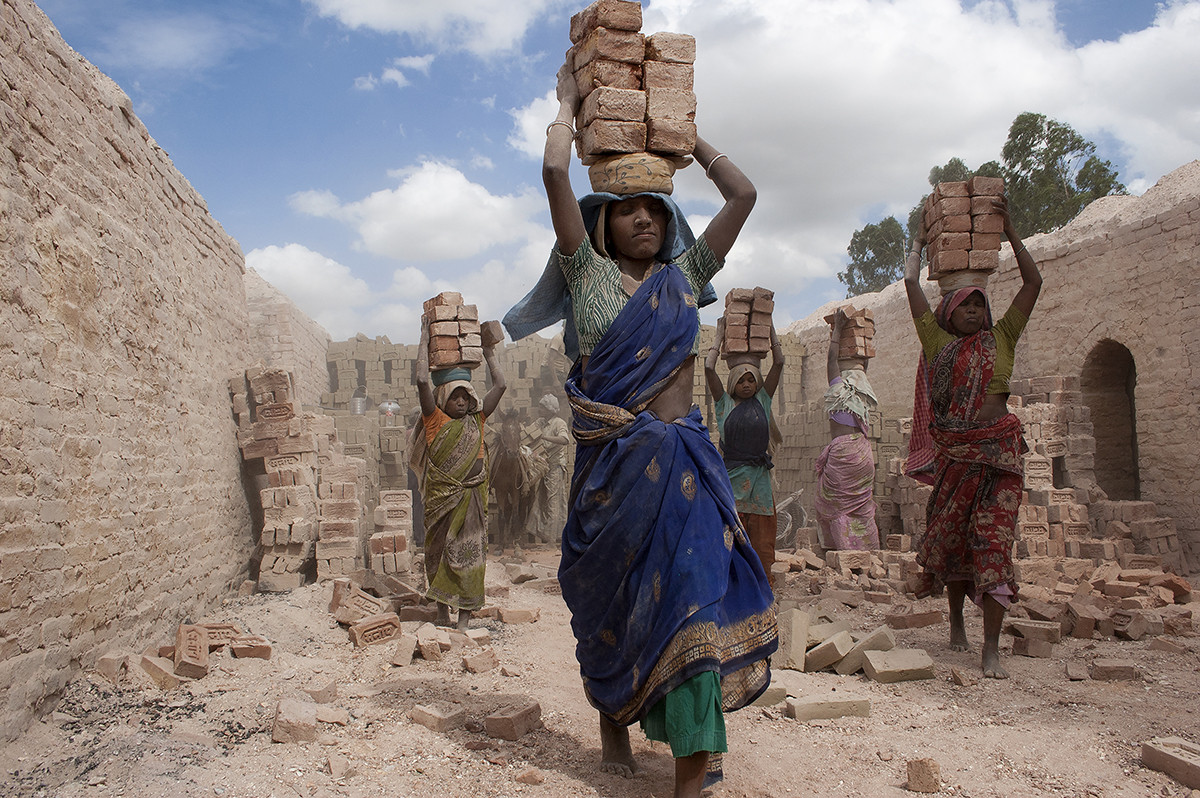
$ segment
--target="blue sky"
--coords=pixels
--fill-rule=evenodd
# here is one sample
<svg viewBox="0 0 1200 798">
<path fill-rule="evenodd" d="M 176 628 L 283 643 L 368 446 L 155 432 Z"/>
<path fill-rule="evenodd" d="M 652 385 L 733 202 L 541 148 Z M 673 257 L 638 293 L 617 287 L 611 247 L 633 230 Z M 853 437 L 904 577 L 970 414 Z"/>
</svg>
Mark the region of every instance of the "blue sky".
<svg viewBox="0 0 1200 798">
<path fill-rule="evenodd" d="M 459 290 L 488 317 L 498 317 L 534 283 L 553 241 L 538 169 L 546 124 L 554 117 L 553 80 L 567 45 L 568 18 L 586 2 L 509 0 L 40 0 L 39 5 L 70 45 L 121 85 L 149 130 L 247 254 L 247 262 L 341 340 L 360 332 L 415 343 L 422 300 L 443 289 Z M 1200 0 L 653 0 L 643 3 L 643 31 L 673 30 L 697 36 L 697 121 L 701 134 L 738 163 L 759 188 L 759 203 L 716 283 L 719 295 L 736 286 L 764 285 L 777 292 L 777 324 L 782 326 L 845 294 L 837 279 L 852 231 L 893 212 L 902 219 L 925 191 L 928 169 L 958 155 L 972 166 L 998 157 L 1012 119 L 1023 111 L 1039 112 L 1071 125 L 1097 145 L 1136 194 L 1200 153 Z M 694 166 L 677 174 L 675 194 L 698 232 L 718 206 L 719 195 Z M 586 191 L 586 174 L 578 168 L 575 190 Z"/>
</svg>

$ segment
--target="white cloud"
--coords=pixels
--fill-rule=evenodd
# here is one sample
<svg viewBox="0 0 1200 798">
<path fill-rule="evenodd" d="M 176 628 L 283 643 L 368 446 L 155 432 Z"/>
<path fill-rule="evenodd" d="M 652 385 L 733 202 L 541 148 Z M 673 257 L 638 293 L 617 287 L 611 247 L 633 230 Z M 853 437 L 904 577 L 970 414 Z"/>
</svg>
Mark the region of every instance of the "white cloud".
<svg viewBox="0 0 1200 798">
<path fill-rule="evenodd" d="M 406 75 L 399 69 L 392 67 L 384 69 L 381 74 L 381 81 L 395 84 L 397 87 L 402 88 L 410 84 L 410 82 Z"/>
<path fill-rule="evenodd" d="M 354 89 L 362 91 L 373 91 L 379 86 L 379 80 L 373 75 L 366 75 L 355 78 L 354 83 Z"/>
<path fill-rule="evenodd" d="M 509 114 L 514 119 L 514 126 L 507 139 L 508 145 L 523 155 L 537 159 L 542 157 L 545 145 L 545 126 L 556 117 L 559 109 L 559 102 L 556 98 L 555 90 L 551 89 L 548 93 L 532 101 L 526 106 L 510 110 Z"/>
<path fill-rule="evenodd" d="M 520 42 L 531 25 L 550 8 L 563 4 L 562 0 L 523 0 L 516 2 L 500 0 L 342 0 L 305 0 L 323 16 L 335 18 L 346 26 L 410 36 L 439 50 L 466 50 L 479 55 L 489 55 L 513 50 Z"/>
<path fill-rule="evenodd" d="M 95 58 L 108 69 L 117 67 L 130 68 L 148 71 L 191 72 L 206 70 L 220 64 L 233 52 L 261 38 L 248 27 L 212 16 L 196 13 L 160 17 L 145 16 L 122 22 L 109 33 L 103 34 L 104 49 Z"/>
<path fill-rule="evenodd" d="M 373 295 L 365 281 L 353 276 L 349 268 L 298 243 L 254 249 L 246 254 L 246 264 L 266 280 L 285 294 L 306 314 L 322 325 L 336 341 L 349 338 L 361 330 L 362 321 L 358 310 L 373 301 Z"/>
<path fill-rule="evenodd" d="M 432 64 L 435 58 L 432 54 L 421 56 L 413 56 L 401 57 L 394 59 L 394 64 L 397 68 L 415 71 L 428 75 Z"/>
<path fill-rule="evenodd" d="M 304 192 L 291 197 L 292 207 L 304 213 L 337 219 L 351 225 L 358 235 L 357 247 L 373 254 L 404 261 L 444 261 L 473 257 L 491 248 L 524 240 L 534 228 L 531 219 L 544 209 L 544 199 L 529 187 L 516 194 L 494 195 L 480 184 L 471 182 L 460 170 L 450 164 L 436 161 L 427 161 L 418 166 L 393 173 L 401 179 L 397 188 L 377 191 L 358 201 L 340 204 L 328 192 Z"/>
<path fill-rule="evenodd" d="M 697 36 L 696 84 L 699 132 L 743 168 L 759 188 L 759 201 L 727 267 L 734 274 L 745 251 L 755 253 L 746 275 L 777 289 L 822 274 L 828 279 L 844 266 L 850 234 L 864 224 L 894 213 L 902 220 L 927 188 L 928 169 L 957 155 L 973 166 L 998 158 L 1012 120 L 1023 111 L 1036 111 L 1068 124 L 1093 141 L 1114 139 L 1128 157 L 1125 177 L 1135 188 L 1144 176 L 1150 183 L 1200 153 L 1200 89 L 1193 78 L 1200 70 L 1200 2 L 1177 2 L 1161 7 L 1154 27 L 1118 39 L 1074 49 L 1057 28 L 1050 0 L 985 1 L 968 9 L 947 0 L 730 0 L 721 4 L 696 0 L 656 0 L 645 8 L 643 31 L 681 30 Z M 515 111 L 509 145 L 526 155 L 540 156 L 544 127 L 556 106 L 548 94 Z M 687 201 L 721 201 L 701 171 L 693 166 L 676 176 L 676 196 Z"/>
</svg>

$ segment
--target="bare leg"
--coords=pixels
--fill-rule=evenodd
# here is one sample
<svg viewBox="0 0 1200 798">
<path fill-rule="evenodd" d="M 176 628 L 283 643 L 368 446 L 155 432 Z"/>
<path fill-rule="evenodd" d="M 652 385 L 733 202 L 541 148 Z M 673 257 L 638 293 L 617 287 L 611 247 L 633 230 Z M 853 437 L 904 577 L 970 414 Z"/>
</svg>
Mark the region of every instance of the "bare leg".
<svg viewBox="0 0 1200 798">
<path fill-rule="evenodd" d="M 616 725 L 607 720 L 604 716 L 600 714 L 600 731 L 602 746 L 602 753 L 601 770 L 628 778 L 635 773 L 637 769 L 633 757 L 630 744 L 628 728 Z"/>
<path fill-rule="evenodd" d="M 674 798 L 700 798 L 709 755 L 708 751 L 702 751 L 688 756 L 675 759 L 675 783 Z"/>
<path fill-rule="evenodd" d="M 450 626 L 449 607 L 446 603 L 437 602 L 437 614 L 435 620 L 435 626 L 448 627 Z"/>
<path fill-rule="evenodd" d="M 962 581 L 947 582 L 946 587 L 949 601 L 950 641 L 949 646 L 952 651 L 968 651 L 969 647 L 965 626 L 963 610 L 966 593 L 967 583 Z"/>
<path fill-rule="evenodd" d="M 984 629 L 984 643 L 982 651 L 982 670 L 985 677 L 999 679 L 1006 679 L 1010 676 L 1000 664 L 999 647 L 999 638 L 1005 612 L 1005 607 L 990 595 L 985 595 L 983 601 Z"/>
<path fill-rule="evenodd" d="M 457 624 L 457 630 L 461 632 L 466 632 L 468 628 L 470 620 L 472 616 L 472 612 L 468 610 L 459 610 Z"/>
</svg>

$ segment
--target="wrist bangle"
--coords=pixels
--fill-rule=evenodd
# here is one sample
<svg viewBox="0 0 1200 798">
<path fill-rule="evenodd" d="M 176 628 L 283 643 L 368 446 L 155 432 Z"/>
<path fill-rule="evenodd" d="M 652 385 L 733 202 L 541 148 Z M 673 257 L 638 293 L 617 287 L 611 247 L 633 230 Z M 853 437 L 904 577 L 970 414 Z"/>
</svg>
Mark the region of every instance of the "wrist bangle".
<svg viewBox="0 0 1200 798">
<path fill-rule="evenodd" d="M 546 135 L 548 136 L 552 127 L 559 125 L 566 127 L 571 133 L 573 138 L 575 134 L 575 131 L 571 123 L 563 120 L 555 120 L 548 125 L 546 129 Z"/>
<path fill-rule="evenodd" d="M 1027 252 L 1026 246 L 1023 243 L 1020 248 L 1014 252 L 1014 258 L 1018 258 L 1021 252 Z"/>
<path fill-rule="evenodd" d="M 705 168 L 706 177 L 709 177 L 711 180 L 711 170 L 718 160 L 722 158 L 727 158 L 728 156 L 723 153 L 720 153 L 715 156 Z"/>
</svg>

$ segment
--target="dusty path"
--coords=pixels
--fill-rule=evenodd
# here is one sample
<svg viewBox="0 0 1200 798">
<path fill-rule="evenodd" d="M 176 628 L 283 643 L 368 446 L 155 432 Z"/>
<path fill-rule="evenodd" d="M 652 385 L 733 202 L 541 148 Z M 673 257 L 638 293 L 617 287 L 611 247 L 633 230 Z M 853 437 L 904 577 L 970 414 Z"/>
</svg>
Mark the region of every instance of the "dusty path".
<svg viewBox="0 0 1200 798">
<path fill-rule="evenodd" d="M 502 668 L 476 675 L 462 671 L 457 651 L 440 662 L 415 661 L 403 669 L 389 665 L 390 645 L 356 650 L 326 611 L 331 587 L 317 584 L 286 594 L 233 599 L 207 620 L 234 621 L 275 644 L 272 660 L 236 659 L 220 653 L 209 676 L 169 693 L 129 677 L 116 689 L 96 675 L 77 679 L 57 711 L 19 740 L 0 749 L 1 795 L 88 796 L 305 796 L 428 796 L 432 798 L 495 796 L 642 798 L 670 796 L 673 764 L 666 746 L 647 743 L 638 730 L 631 733 L 641 772 L 629 780 L 600 772 L 597 722 L 580 689 L 567 613 L 560 596 L 509 584 L 502 567 L 489 567 L 489 585 L 510 591 L 497 605 L 540 609 L 539 622 L 514 626 L 487 621 Z M 950 667 L 977 676 L 978 654 L 949 652 L 943 625 L 897 633 L 901 645 L 927 649 L 937 664 L 937 679 L 882 686 L 857 677 L 787 672 L 781 680 L 795 693 L 849 695 L 871 699 L 871 717 L 801 723 L 785 718 L 780 707 L 751 707 L 727 717 L 731 751 L 726 758 L 726 781 L 711 791 L 712 796 L 914 796 L 904 789 L 907 760 L 928 757 L 939 762 L 946 786 L 940 794 L 986 798 L 1037 796 L 1193 796 L 1168 776 L 1141 768 L 1138 749 L 1145 738 L 1172 734 L 1200 740 L 1197 639 L 1178 638 L 1190 648 L 1184 655 L 1152 651 L 1143 643 L 1067 640 L 1050 660 L 1006 656 L 1012 680 L 959 686 L 949 680 Z M 542 704 L 544 727 L 512 743 L 463 728 L 440 735 L 408 720 L 413 705 L 437 699 L 459 701 L 468 709 L 468 729 L 516 696 L 531 696 Z M 345 725 L 327 724 L 318 743 L 273 744 L 270 739 L 274 709 L 281 698 L 309 698 L 301 689 L 329 676 L 338 682 L 338 696 L 330 707 L 346 710 Z M 1063 664 L 1101 657 L 1133 659 L 1146 677 L 1138 682 L 1066 681 Z M 882 624 L 883 608 L 873 604 L 844 612 L 858 631 Z M 779 591 L 782 602 L 813 600 L 801 575 Z M 973 641 L 980 639 L 980 617 L 967 618 Z M 553 561 L 554 552 L 535 552 L 541 561 Z"/>
</svg>

